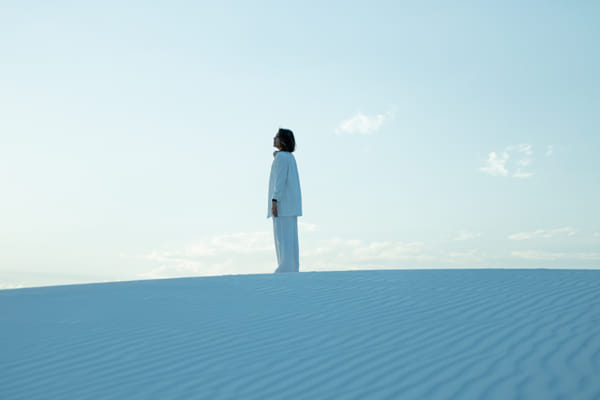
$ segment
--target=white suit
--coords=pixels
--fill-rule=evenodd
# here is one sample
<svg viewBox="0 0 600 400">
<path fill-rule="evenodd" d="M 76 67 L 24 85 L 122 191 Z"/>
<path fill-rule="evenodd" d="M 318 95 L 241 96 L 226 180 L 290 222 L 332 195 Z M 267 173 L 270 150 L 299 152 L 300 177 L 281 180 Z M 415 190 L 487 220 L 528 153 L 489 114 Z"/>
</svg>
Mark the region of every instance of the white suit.
<svg viewBox="0 0 600 400">
<path fill-rule="evenodd" d="M 298 238 L 297 217 L 302 215 L 301 192 L 298 172 L 295 158 L 292 153 L 283 151 L 274 152 L 274 159 L 270 171 L 268 198 L 268 211 L 267 218 L 272 217 L 272 199 L 277 200 L 277 206 L 278 216 L 273 218 L 274 235 L 278 267 L 275 272 L 299 272 L 299 251 Z"/>
</svg>

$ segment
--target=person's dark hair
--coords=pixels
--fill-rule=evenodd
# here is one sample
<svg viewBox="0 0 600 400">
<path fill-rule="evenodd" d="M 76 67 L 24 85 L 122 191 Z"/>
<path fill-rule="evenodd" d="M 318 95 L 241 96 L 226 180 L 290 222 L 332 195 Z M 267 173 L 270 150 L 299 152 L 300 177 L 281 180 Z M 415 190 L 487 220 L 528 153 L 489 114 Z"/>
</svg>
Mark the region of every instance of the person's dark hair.
<svg viewBox="0 0 600 400">
<path fill-rule="evenodd" d="M 278 132 L 278 136 L 282 147 L 281 151 L 294 152 L 295 148 L 295 139 L 292 131 L 287 129 L 284 129 L 280 128 Z"/>
</svg>

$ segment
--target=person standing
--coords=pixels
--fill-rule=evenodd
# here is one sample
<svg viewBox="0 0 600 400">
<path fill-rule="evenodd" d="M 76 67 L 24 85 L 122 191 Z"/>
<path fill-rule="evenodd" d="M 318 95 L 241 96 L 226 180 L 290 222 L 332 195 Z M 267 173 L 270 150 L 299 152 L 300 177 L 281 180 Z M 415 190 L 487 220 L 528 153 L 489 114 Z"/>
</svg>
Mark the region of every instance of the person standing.
<svg viewBox="0 0 600 400">
<path fill-rule="evenodd" d="M 295 149 L 295 139 L 292 131 L 287 129 L 279 129 L 274 138 L 273 146 L 279 149 L 273 153 L 274 158 L 271 168 L 268 194 L 269 204 L 267 218 L 273 217 L 273 225 L 275 245 L 278 266 L 275 272 L 299 272 L 299 250 L 297 217 L 302 215 L 301 192 L 297 165 L 293 153 Z"/>
</svg>

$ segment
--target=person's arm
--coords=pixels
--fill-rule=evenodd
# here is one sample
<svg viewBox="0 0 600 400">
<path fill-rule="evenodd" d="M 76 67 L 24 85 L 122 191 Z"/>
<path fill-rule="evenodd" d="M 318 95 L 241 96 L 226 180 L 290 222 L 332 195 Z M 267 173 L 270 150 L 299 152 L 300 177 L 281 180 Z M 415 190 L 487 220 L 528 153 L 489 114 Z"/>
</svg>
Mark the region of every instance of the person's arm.
<svg viewBox="0 0 600 400">
<path fill-rule="evenodd" d="M 275 169 L 276 174 L 274 191 L 272 197 L 272 212 L 273 216 L 277 217 L 277 208 L 278 202 L 284 189 L 287 182 L 287 178 L 289 167 L 289 160 L 279 153 L 276 158 Z"/>
</svg>

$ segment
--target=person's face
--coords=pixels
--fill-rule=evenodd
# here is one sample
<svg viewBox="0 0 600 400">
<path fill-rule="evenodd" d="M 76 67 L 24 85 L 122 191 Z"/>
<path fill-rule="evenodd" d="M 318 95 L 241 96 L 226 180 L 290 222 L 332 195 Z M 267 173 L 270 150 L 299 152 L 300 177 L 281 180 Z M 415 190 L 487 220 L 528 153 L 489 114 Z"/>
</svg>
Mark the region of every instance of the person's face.
<svg viewBox="0 0 600 400">
<path fill-rule="evenodd" d="M 275 147 L 279 149 L 281 149 L 280 140 L 278 134 L 276 134 L 274 138 L 273 148 L 274 147 Z"/>
</svg>

